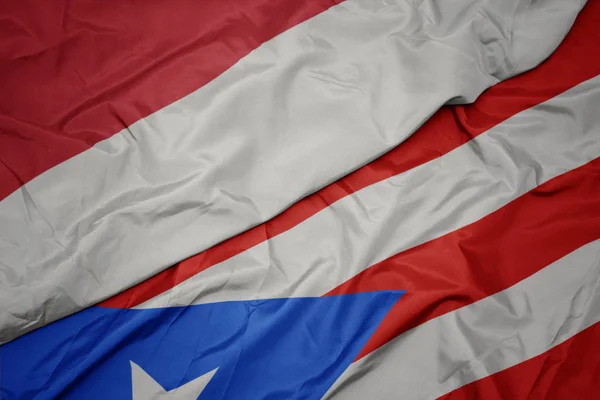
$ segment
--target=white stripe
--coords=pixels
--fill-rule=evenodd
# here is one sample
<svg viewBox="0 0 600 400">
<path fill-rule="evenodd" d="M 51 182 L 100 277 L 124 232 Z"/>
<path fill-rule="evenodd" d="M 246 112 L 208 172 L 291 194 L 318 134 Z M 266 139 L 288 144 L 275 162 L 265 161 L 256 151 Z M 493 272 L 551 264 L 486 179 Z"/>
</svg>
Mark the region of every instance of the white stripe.
<svg viewBox="0 0 600 400">
<path fill-rule="evenodd" d="M 45 173 L 0 203 L 0 341 L 89 305 L 149 277 L 176 262 L 275 215 L 296 200 L 378 156 L 406 138 L 445 101 L 472 101 L 481 91 L 497 81 L 531 67 L 547 56 L 561 40 L 584 2 L 563 0 L 425 1 L 387 0 L 349 0 L 269 41 L 205 87 Z"/>
<path fill-rule="evenodd" d="M 336 382 L 325 397 L 333 399 L 434 399 L 462 386 L 518 364 L 542 353 L 570 338 L 600 320 L 600 241 L 595 241 L 581 248 L 512 287 L 468 306 L 434 319 L 403 334 L 350 366 Z"/>
<path fill-rule="evenodd" d="M 600 75 L 542 104 L 522 112 L 446 155 L 401 174 L 370 186 L 333 204 L 294 228 L 200 273 L 165 293 L 145 303 L 139 307 L 161 307 L 221 301 L 281 297 L 320 296 L 372 265 L 399 252 L 436 238 L 478 220 L 546 181 L 600 156 L 600 116 L 597 106 L 600 102 Z"/>
</svg>

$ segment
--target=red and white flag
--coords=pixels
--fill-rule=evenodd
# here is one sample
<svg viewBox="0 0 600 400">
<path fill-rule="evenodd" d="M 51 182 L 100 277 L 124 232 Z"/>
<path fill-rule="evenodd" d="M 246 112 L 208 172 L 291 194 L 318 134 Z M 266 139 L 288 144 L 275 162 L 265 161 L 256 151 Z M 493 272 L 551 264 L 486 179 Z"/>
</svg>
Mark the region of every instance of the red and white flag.
<svg viewBox="0 0 600 400">
<path fill-rule="evenodd" d="M 43 4 L 12 0 L 0 5 L 3 37 L 0 48 L 0 342 L 0 398 L 158 398 L 503 399 L 592 397 L 599 393 L 600 277 L 600 113 L 599 1 L 454 0 L 450 1 L 358 0 L 336 1 L 190 0 L 108 3 L 95 0 Z"/>
</svg>

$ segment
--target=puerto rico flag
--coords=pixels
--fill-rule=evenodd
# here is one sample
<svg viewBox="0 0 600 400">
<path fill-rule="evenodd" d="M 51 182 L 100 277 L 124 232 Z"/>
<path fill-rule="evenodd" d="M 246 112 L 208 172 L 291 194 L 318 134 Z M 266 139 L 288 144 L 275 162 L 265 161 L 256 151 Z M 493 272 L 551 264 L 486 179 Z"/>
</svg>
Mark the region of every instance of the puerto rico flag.
<svg viewBox="0 0 600 400">
<path fill-rule="evenodd" d="M 592 399 L 600 397 L 600 25 L 600 0 L 572 0 L 110 0 L 4 0 L 0 8 L 0 399 L 445 399 Z"/>
</svg>

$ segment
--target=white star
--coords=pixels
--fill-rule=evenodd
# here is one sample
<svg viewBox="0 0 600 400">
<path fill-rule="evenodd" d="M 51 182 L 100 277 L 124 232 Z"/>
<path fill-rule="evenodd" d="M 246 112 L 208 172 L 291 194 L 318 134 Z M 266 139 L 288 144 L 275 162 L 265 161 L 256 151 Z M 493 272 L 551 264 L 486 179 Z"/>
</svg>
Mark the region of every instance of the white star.
<svg viewBox="0 0 600 400">
<path fill-rule="evenodd" d="M 140 367 L 130 360 L 132 377 L 132 390 L 133 400 L 196 400 L 216 372 L 218 368 L 211 371 L 177 388 L 167 391 Z"/>
</svg>

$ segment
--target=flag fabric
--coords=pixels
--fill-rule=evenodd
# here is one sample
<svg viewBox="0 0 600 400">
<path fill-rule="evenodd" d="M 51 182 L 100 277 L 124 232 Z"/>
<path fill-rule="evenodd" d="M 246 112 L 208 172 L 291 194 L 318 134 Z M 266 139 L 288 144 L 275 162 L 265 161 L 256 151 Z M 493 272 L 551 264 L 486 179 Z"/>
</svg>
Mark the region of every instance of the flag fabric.
<svg viewBox="0 0 600 400">
<path fill-rule="evenodd" d="M 5 94 L 0 98 L 0 338 L 0 397 L 8 399 L 267 399 L 318 398 L 343 399 L 461 399 L 592 398 L 600 393 L 600 288 L 600 114 L 599 1 L 407 1 L 383 0 L 311 1 L 188 1 L 107 4 L 96 0 L 35 6 L 27 0 L 0 5 L 5 22 L 0 69 Z"/>
<path fill-rule="evenodd" d="M 0 203 L 0 260 L 4 277 L 0 287 L 0 341 L 8 341 L 28 331 L 107 298 L 219 242 L 273 217 L 296 201 L 379 156 L 408 137 L 444 103 L 472 102 L 485 88 L 537 65 L 554 50 L 568 31 L 584 2 L 559 0 L 457 1 L 354 0 L 337 4 L 331 1 L 260 0 L 223 2 L 219 0 L 170 3 L 166 12 L 164 2 L 130 2 L 108 11 L 104 0 L 59 3 L 37 12 L 30 1 L 13 0 L 3 3 L 9 30 L 21 33 L 8 46 L 2 74 L 4 80 L 2 154 L 4 197 Z M 38 30 L 27 34 L 30 24 Z"/>
</svg>

